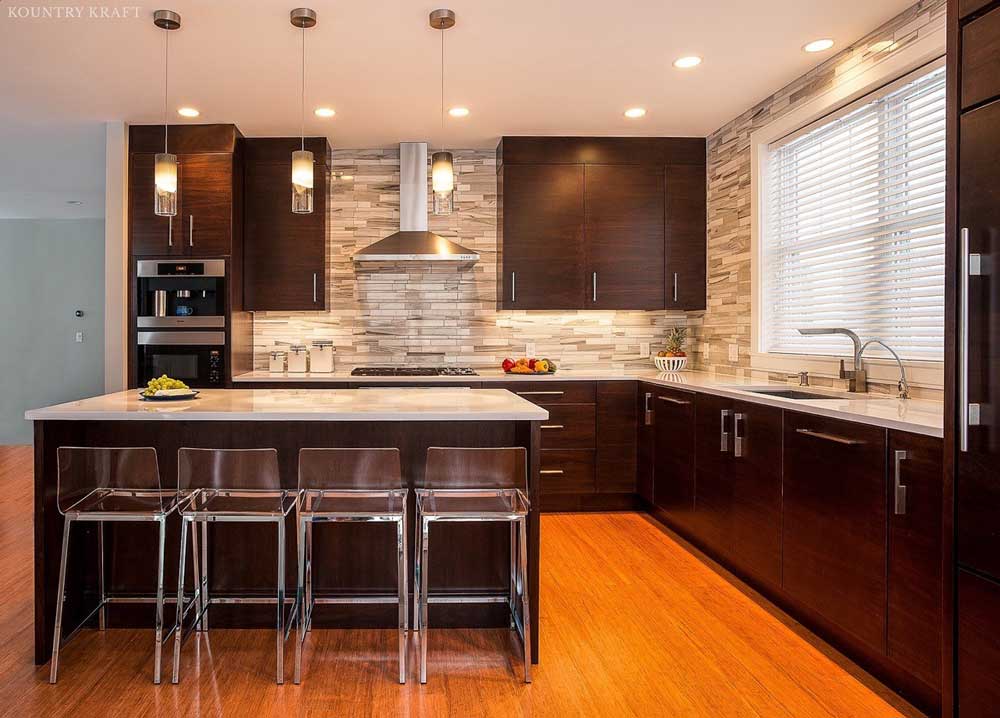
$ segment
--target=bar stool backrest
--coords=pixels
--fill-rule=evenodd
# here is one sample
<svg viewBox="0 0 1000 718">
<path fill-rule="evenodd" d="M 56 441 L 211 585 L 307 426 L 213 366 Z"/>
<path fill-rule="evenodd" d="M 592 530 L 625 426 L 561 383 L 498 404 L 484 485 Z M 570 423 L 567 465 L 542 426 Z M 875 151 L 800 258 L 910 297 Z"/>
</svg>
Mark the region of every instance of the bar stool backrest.
<svg viewBox="0 0 1000 718">
<path fill-rule="evenodd" d="M 299 451 L 298 490 L 352 490 L 383 491 L 403 488 L 401 474 L 399 450 L 395 448 L 306 448 Z"/>
<path fill-rule="evenodd" d="M 276 449 L 223 449 L 179 448 L 178 453 L 178 493 L 182 494 L 195 489 L 215 489 L 235 491 L 281 491 L 281 483 Z"/>
<path fill-rule="evenodd" d="M 122 448 L 65 446 L 57 448 L 57 507 L 61 514 L 65 514 L 67 510 L 89 494 L 103 490 L 129 490 L 147 492 L 158 496 L 161 511 L 164 503 L 155 447 L 132 447 Z"/>
<path fill-rule="evenodd" d="M 527 493 L 527 453 L 525 447 L 477 448 L 457 448 L 429 447 L 422 488 L 443 489 L 519 489 Z"/>
</svg>

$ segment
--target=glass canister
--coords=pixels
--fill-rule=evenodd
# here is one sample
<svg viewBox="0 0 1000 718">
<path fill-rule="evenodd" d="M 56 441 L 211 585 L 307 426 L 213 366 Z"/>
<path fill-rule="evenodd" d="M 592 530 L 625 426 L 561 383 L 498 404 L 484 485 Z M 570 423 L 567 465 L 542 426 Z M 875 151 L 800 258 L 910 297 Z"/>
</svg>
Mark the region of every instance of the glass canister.
<svg viewBox="0 0 1000 718">
<path fill-rule="evenodd" d="M 269 371 L 273 373 L 283 373 L 285 370 L 286 352 L 278 350 L 270 351 L 269 366 Z"/>
<path fill-rule="evenodd" d="M 288 373 L 303 373 L 307 372 L 307 362 L 308 354 L 306 345 L 291 345 L 289 349 L 288 360 Z"/>
<path fill-rule="evenodd" d="M 335 351 L 332 340 L 319 339 L 312 342 L 310 353 L 310 366 L 312 372 L 331 373 L 334 371 L 334 357 Z"/>
</svg>

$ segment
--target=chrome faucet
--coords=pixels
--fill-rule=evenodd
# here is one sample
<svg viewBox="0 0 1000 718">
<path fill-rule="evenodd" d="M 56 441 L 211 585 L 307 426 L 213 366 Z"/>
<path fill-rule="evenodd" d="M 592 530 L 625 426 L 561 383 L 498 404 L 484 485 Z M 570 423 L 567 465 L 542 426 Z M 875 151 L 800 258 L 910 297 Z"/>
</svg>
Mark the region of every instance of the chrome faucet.
<svg viewBox="0 0 1000 718">
<path fill-rule="evenodd" d="M 854 355 L 853 370 L 845 370 L 845 364 L 843 360 L 840 361 L 839 378 L 848 380 L 848 392 L 867 393 L 867 376 L 862 364 L 861 354 L 863 350 L 861 340 L 855 332 L 845 328 L 799 328 L 798 332 L 803 335 L 823 335 L 840 334 L 850 338 L 854 346 Z"/>
<path fill-rule="evenodd" d="M 860 352 L 863 353 L 866 348 L 872 344 L 877 344 L 881 346 L 891 354 L 897 363 L 900 373 L 900 377 L 897 386 L 899 392 L 898 397 L 901 399 L 909 399 L 909 386 L 906 378 L 904 366 L 897 352 L 881 340 L 876 338 L 869 340 L 862 345 Z"/>
</svg>

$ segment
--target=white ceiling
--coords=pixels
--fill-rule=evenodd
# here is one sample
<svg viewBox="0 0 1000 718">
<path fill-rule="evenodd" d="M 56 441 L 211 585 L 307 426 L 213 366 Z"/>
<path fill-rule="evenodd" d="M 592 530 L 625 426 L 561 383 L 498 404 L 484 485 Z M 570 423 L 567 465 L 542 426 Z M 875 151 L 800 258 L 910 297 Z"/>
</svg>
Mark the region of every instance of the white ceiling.
<svg viewBox="0 0 1000 718">
<path fill-rule="evenodd" d="M 327 134 L 335 147 L 376 147 L 419 138 L 453 147 L 492 147 L 503 134 L 705 135 L 909 6 L 913 0 L 624 0 L 614 3 L 591 0 L 390 0 L 342 2 L 310 0 L 320 19 L 317 27 L 307 31 L 306 134 Z M 136 6 L 112 0 L 72 3 L 84 7 L 84 18 L 12 19 L 10 0 L 0 6 L 0 122 L 0 154 L 29 137 L 35 125 L 81 128 L 117 118 L 136 123 L 163 121 L 163 32 L 151 24 L 152 6 L 138 7 L 138 17 L 99 20 L 87 17 L 90 5 L 102 5 L 112 10 Z M 288 24 L 289 5 L 270 0 L 165 0 L 165 6 L 182 13 L 183 27 L 170 36 L 170 122 L 183 122 L 174 112 L 182 104 L 195 106 L 203 113 L 197 122 L 234 122 L 250 137 L 299 133 L 300 32 Z M 459 23 L 446 33 L 446 104 L 470 107 L 470 117 L 448 120 L 442 135 L 439 108 L 439 33 L 427 26 L 427 12 L 442 5 L 455 9 Z M 837 43 L 830 53 L 807 55 L 800 46 L 817 37 L 832 37 Z M 685 54 L 703 55 L 705 62 L 695 70 L 677 71 L 671 61 Z M 648 109 L 645 119 L 626 120 L 622 110 L 635 104 Z M 338 116 L 328 121 L 312 116 L 313 107 L 334 106 Z M 10 191 L 11 177 L 0 177 L 0 192 Z M 92 142 L 80 154 L 96 157 Z M 66 175 L 62 161 L 50 170 Z M 23 174 L 21 191 L 32 190 Z M 81 192 L 98 185 L 80 183 Z"/>
</svg>

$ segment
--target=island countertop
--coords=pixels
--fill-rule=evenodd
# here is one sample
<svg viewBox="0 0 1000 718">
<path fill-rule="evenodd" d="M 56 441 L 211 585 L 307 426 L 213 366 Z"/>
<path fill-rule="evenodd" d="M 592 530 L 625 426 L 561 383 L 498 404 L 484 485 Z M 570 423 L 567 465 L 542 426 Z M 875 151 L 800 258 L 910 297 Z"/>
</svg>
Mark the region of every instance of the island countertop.
<svg viewBox="0 0 1000 718">
<path fill-rule="evenodd" d="M 504 389 L 475 389 L 442 387 L 424 388 L 397 387 L 381 389 L 208 389 L 202 390 L 196 400 L 153 402 L 140 400 L 139 390 L 129 390 L 65 403 L 26 412 L 25 417 L 29 421 L 94 420 L 119 421 L 405 421 L 544 421 L 550 416 L 546 410 Z"/>
</svg>

